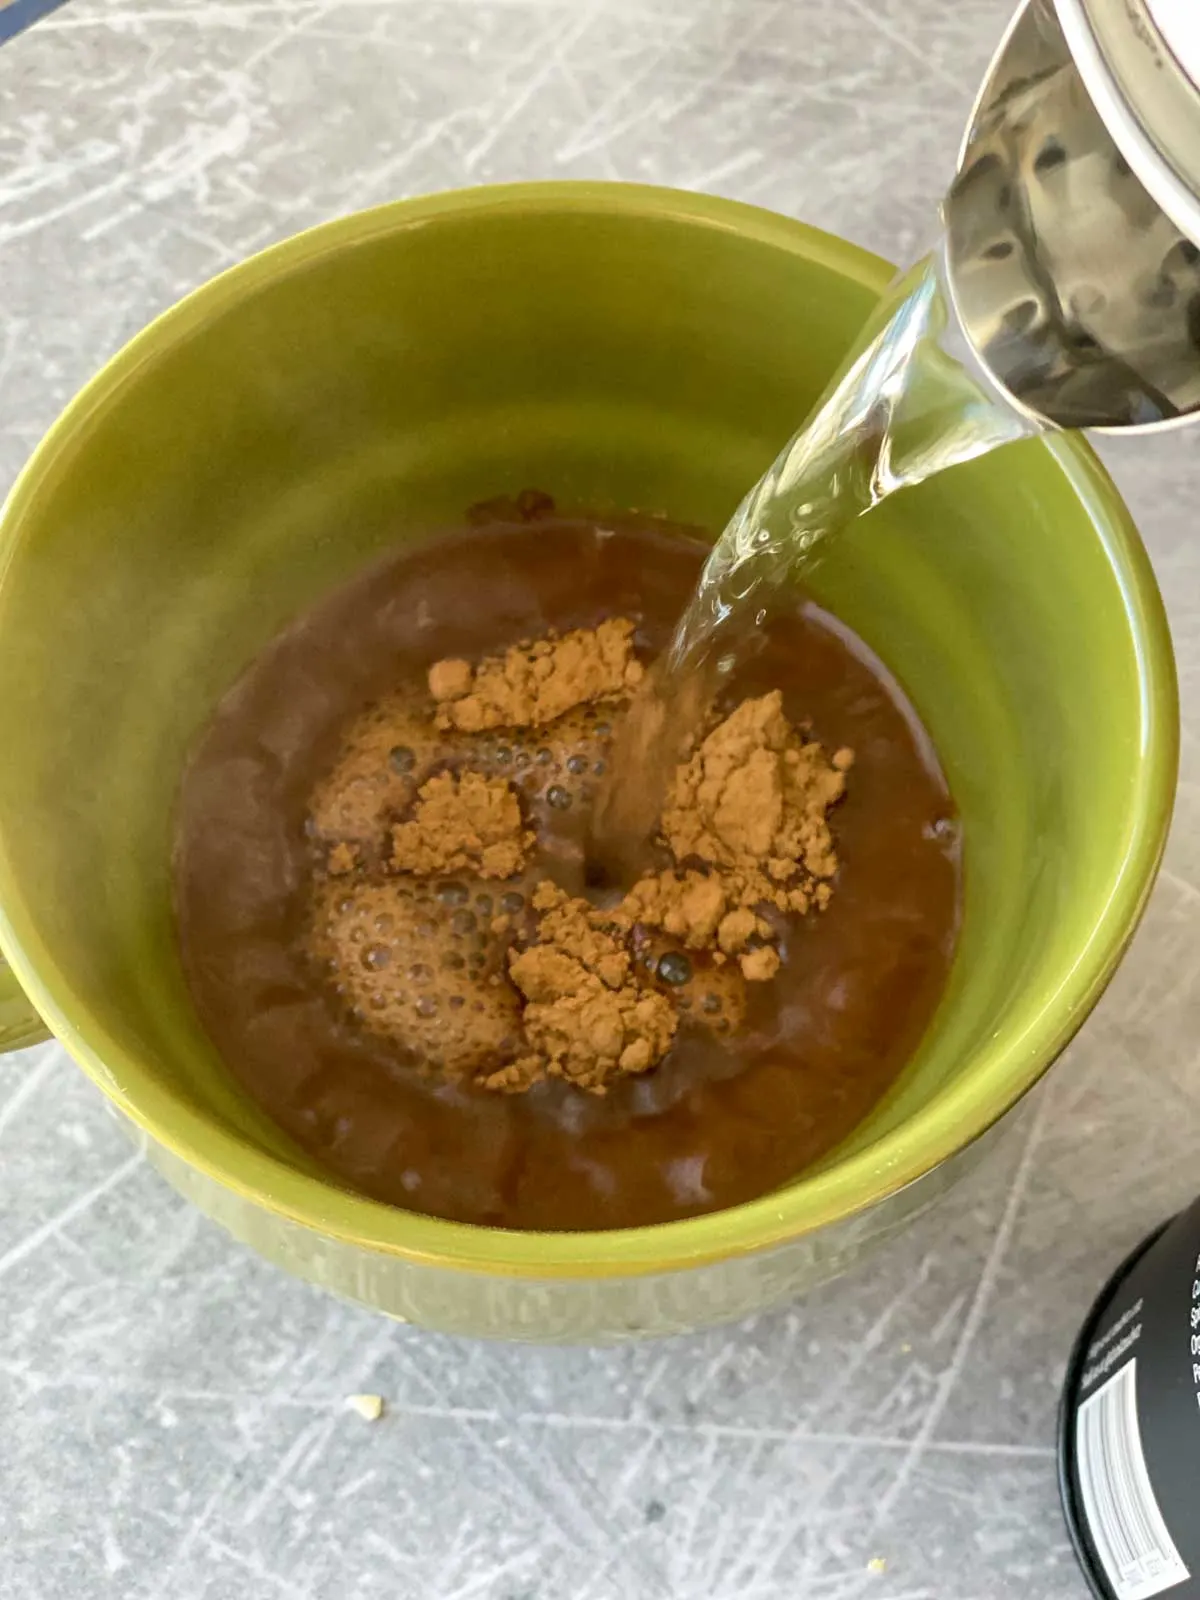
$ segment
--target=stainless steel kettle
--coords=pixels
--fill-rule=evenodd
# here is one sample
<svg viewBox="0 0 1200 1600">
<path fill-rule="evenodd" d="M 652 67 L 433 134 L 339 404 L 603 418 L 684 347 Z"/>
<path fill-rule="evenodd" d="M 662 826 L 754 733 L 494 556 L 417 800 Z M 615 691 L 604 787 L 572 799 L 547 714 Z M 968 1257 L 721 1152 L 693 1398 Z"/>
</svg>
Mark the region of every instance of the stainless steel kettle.
<svg viewBox="0 0 1200 1600">
<path fill-rule="evenodd" d="M 1014 19 L 984 80 L 960 153 L 957 174 L 944 203 L 944 276 L 963 331 L 983 367 L 1022 411 L 1060 426 L 1143 431 L 1176 423 L 1200 411 L 1200 0 L 1027 0 Z"/>
</svg>

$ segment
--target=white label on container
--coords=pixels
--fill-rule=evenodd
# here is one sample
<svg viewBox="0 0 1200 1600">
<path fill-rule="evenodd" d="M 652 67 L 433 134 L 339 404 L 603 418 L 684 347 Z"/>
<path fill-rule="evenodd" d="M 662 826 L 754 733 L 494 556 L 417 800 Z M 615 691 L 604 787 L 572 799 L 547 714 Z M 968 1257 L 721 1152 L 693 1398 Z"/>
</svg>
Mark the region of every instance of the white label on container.
<svg viewBox="0 0 1200 1600">
<path fill-rule="evenodd" d="M 1136 1357 L 1125 1364 L 1079 1408 L 1076 1418 L 1076 1459 L 1087 1528 L 1117 1600 L 1148 1600 L 1187 1580 L 1190 1575 L 1179 1554 L 1159 1507 L 1145 1462 L 1136 1403 Z"/>
</svg>

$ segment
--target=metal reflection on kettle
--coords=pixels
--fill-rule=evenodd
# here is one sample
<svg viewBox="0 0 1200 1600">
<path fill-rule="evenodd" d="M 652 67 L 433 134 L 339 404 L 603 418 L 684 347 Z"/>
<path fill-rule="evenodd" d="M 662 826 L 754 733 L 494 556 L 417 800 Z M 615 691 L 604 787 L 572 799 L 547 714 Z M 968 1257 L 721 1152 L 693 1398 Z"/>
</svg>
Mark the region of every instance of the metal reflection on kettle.
<svg viewBox="0 0 1200 1600">
<path fill-rule="evenodd" d="M 986 76 L 964 138 L 956 176 L 943 204 L 945 278 L 965 336 L 988 374 L 1022 409 L 1053 425 L 1129 431 L 1173 425 L 1200 411 L 1200 8 L 1191 0 L 1028 0 L 1014 19 Z"/>
</svg>

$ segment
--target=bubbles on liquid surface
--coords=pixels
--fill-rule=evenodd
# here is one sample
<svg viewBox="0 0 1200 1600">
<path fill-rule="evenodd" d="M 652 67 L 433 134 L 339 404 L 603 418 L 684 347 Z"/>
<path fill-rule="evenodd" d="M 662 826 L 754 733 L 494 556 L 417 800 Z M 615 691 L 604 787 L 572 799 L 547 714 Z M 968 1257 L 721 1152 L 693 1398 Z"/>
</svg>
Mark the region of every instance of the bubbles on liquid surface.
<svg viewBox="0 0 1200 1600">
<path fill-rule="evenodd" d="M 669 951 L 659 958 L 656 965 L 657 976 L 664 982 L 674 986 L 683 985 L 689 982 L 692 976 L 692 964 L 686 956 L 679 952 Z"/>
<path fill-rule="evenodd" d="M 425 1064 L 453 1075 L 471 1073 L 504 1058 L 501 1041 L 516 1036 L 520 1001 L 504 975 L 507 941 L 491 934 L 465 905 L 475 898 L 490 900 L 493 888 L 451 879 L 450 906 L 435 895 L 432 916 L 421 908 L 412 881 L 386 879 L 359 885 L 351 897 L 327 883 L 314 888 L 317 899 L 307 944 L 319 970 L 339 979 L 331 991 L 349 1025 L 368 1028 Z"/>
</svg>

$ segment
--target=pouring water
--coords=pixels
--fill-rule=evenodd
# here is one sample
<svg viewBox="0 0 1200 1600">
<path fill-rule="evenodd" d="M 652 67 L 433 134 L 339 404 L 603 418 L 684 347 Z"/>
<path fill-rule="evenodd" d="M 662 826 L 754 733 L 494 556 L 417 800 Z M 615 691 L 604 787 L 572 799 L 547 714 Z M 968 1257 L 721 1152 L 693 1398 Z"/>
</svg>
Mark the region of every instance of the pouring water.
<svg viewBox="0 0 1200 1600">
<path fill-rule="evenodd" d="M 945 201 L 936 249 L 898 279 L 808 418 L 741 503 L 714 547 L 674 636 L 623 722 L 609 782 L 595 809 L 594 854 L 601 876 L 629 877 L 643 860 L 675 757 L 698 737 L 722 680 L 733 672 L 777 602 L 801 584 L 826 544 L 893 493 L 1019 439 L 1057 427 L 1146 428 L 1182 421 L 1200 406 L 1200 250 L 1178 218 L 1200 239 L 1200 211 L 1169 214 L 1145 184 L 1164 190 L 1147 166 L 1144 183 L 1088 92 L 1052 0 L 1029 0 L 1016 17 L 981 89 Z M 1059 11 L 1075 15 L 1082 0 L 1059 0 Z"/>
</svg>

